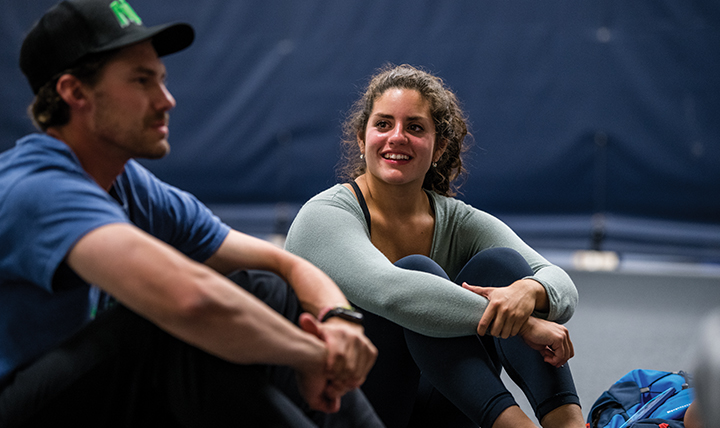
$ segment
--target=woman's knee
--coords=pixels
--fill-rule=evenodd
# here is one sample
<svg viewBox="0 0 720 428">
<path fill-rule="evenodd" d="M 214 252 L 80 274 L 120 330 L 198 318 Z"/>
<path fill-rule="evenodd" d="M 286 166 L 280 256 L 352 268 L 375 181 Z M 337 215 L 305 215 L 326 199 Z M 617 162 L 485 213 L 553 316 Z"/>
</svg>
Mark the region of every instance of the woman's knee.
<svg viewBox="0 0 720 428">
<path fill-rule="evenodd" d="M 513 249 L 505 247 L 496 247 L 481 251 L 474 256 L 465 266 L 458 275 L 456 281 L 457 283 L 466 282 L 475 285 L 491 286 L 502 287 L 510 284 L 517 280 L 534 274 L 533 270 L 519 252 Z"/>
<path fill-rule="evenodd" d="M 395 262 L 395 266 L 405 269 L 425 272 L 446 278 L 448 277 L 444 270 L 436 262 L 429 258 L 429 257 L 417 254 L 413 254 L 405 257 Z"/>
</svg>

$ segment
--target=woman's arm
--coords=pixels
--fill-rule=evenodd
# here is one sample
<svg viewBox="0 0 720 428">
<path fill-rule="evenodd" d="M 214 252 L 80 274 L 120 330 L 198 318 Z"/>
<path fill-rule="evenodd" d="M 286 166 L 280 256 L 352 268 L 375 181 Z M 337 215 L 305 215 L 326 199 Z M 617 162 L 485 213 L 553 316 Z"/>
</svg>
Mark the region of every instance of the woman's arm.
<svg viewBox="0 0 720 428">
<path fill-rule="evenodd" d="M 286 243 L 286 249 L 308 260 L 326 272 L 338 285 L 350 301 L 366 310 L 387 318 L 407 328 L 430 336 L 447 337 L 474 334 L 488 300 L 447 280 L 428 273 L 406 270 L 395 267 L 370 241 L 361 211 L 352 193 L 341 186 L 337 186 L 311 199 L 300 211 L 289 231 Z"/>
<path fill-rule="evenodd" d="M 551 321 L 542 320 L 534 317 L 530 317 L 520 330 L 519 334 L 528 345 L 539 352 L 543 356 L 544 361 L 557 367 L 564 365 L 568 360 L 574 356 L 574 349 L 567 328 L 561 325 Z"/>
<path fill-rule="evenodd" d="M 547 312 L 548 304 L 547 294 L 544 287 L 538 282 L 532 279 L 526 278 L 516 281 L 505 287 L 488 287 L 474 286 L 466 283 L 462 283 L 462 287 L 488 299 L 489 303 L 478 326 L 478 331 L 482 331 L 494 336 L 504 338 L 517 335 L 523 325 L 535 311 Z"/>
<path fill-rule="evenodd" d="M 560 323 L 568 322 L 574 312 L 578 299 L 577 290 L 572 280 L 564 270 L 548 261 L 527 244 L 507 225 L 495 217 L 454 199 L 436 197 L 438 204 L 449 204 L 448 210 L 455 221 L 451 225 L 456 247 L 465 248 L 468 254 L 463 256 L 466 258 L 484 249 L 494 247 L 506 247 L 516 250 L 526 261 L 533 271 L 533 275 L 513 283 L 509 289 L 500 291 L 498 297 L 504 294 L 518 292 L 526 302 L 525 309 L 532 305 L 532 315 Z M 482 286 L 485 284 L 470 284 L 476 286 Z M 480 294 L 489 297 L 486 292 Z M 444 251 L 453 252 L 452 248 Z M 462 256 L 458 260 L 464 260 Z M 490 292 L 496 294 L 496 290 Z"/>
</svg>

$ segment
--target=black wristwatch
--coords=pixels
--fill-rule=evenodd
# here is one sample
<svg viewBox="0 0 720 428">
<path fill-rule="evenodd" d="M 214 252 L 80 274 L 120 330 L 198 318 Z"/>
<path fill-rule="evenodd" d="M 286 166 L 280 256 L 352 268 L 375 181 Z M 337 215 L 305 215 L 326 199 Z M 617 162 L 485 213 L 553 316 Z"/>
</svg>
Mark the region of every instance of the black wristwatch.
<svg viewBox="0 0 720 428">
<path fill-rule="evenodd" d="M 320 322 L 324 322 L 333 317 L 338 317 L 345 320 L 358 324 L 363 324 L 363 313 L 358 312 L 351 308 L 341 307 L 336 307 L 329 310 L 324 314 L 320 320 Z"/>
</svg>

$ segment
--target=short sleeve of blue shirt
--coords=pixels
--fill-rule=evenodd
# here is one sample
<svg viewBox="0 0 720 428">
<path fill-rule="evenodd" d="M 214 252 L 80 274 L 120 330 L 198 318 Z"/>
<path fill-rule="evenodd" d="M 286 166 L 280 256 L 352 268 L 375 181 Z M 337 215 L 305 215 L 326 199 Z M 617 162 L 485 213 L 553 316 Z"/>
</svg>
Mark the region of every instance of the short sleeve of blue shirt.
<svg viewBox="0 0 720 428">
<path fill-rule="evenodd" d="M 135 161 L 128 162 L 109 193 L 100 187 L 83 169 L 74 154 L 66 144 L 45 135 L 34 134 L 19 140 L 16 147 L 0 154 L 0 270 L 0 379 L 9 372 L 65 339 L 89 320 L 89 285 L 72 273 L 63 261 L 71 249 L 85 234 L 104 225 L 115 223 L 130 223 L 172 246 L 196 261 L 203 262 L 217 250 L 229 232 L 229 227 L 223 223 L 193 196 L 162 182 Z"/>
<path fill-rule="evenodd" d="M 0 215 L 4 220 L 0 224 L 0 237 L 4 243 L 0 248 L 0 278 L 8 282 L 25 281 L 38 285 L 51 292 L 51 283 L 55 270 L 75 243 L 88 232 L 103 225 L 129 221 L 120 206 L 82 171 L 72 165 L 72 153 L 63 153 L 52 162 L 43 162 L 42 154 L 29 153 L 19 159 L 22 163 L 16 166 L 13 177 L 3 177 L 3 193 Z"/>
<path fill-rule="evenodd" d="M 131 161 L 126 165 L 125 173 L 120 176 L 113 187 L 113 193 L 120 201 L 131 222 L 151 235 L 165 242 L 194 260 L 203 262 L 215 252 L 229 232 L 229 227 L 224 224 L 203 204 L 192 195 L 159 180 L 135 161 Z"/>
<path fill-rule="evenodd" d="M 162 182 L 135 161 L 128 162 L 124 172 L 118 177 L 110 195 L 96 184 L 82 169 L 71 151 L 62 143 L 44 136 L 35 135 L 35 141 L 24 143 L 38 145 L 36 152 L 26 151 L 16 166 L 16 176 L 3 177 L 0 212 L 4 221 L 0 223 L 0 237 L 4 245 L 0 246 L 0 278 L 7 280 L 23 280 L 36 284 L 50 291 L 52 278 L 56 269 L 75 243 L 88 232 L 106 224 L 122 222 L 131 223 L 197 261 L 203 261 L 215 252 L 230 230 L 193 196 Z"/>
</svg>

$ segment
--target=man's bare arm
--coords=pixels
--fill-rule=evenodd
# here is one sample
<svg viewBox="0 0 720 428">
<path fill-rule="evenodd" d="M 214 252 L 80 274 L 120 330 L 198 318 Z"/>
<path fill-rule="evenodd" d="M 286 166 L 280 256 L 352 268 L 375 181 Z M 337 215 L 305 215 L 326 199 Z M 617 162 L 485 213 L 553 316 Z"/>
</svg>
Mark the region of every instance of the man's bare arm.
<svg viewBox="0 0 720 428">
<path fill-rule="evenodd" d="M 80 239 L 69 253 L 67 259 L 69 265 L 80 277 L 106 291 L 127 307 L 176 337 L 231 362 L 247 364 L 257 363 L 286 365 L 303 370 L 323 369 L 327 351 L 323 342 L 316 337 L 301 330 L 253 296 L 207 266 L 194 262 L 169 246 L 129 224 L 112 224 L 95 229 Z"/>
<path fill-rule="evenodd" d="M 292 287 L 306 311 L 316 315 L 324 308 L 340 306 L 345 306 L 349 304 L 344 295 L 332 280 L 319 269 L 304 259 L 283 250 L 268 242 L 242 233 L 232 229 L 228 236 L 215 254 L 206 261 L 207 265 L 226 275 L 236 269 L 257 269 L 271 271 L 279 275 L 289 283 Z"/>
<path fill-rule="evenodd" d="M 221 272 L 228 273 L 239 268 L 269 270 L 281 276 L 290 284 L 305 310 L 316 316 L 324 309 L 350 305 L 344 295 L 333 281 L 318 268 L 304 259 L 281 249 L 267 242 L 236 231 L 231 231 L 219 249 L 206 263 Z M 358 387 L 363 383 L 377 356 L 377 350 L 365 335 L 362 326 L 337 318 L 332 318 L 325 323 L 317 324 L 316 334 L 326 343 L 328 350 L 327 370 L 339 393 Z M 307 331 L 316 329 L 303 327 Z"/>
</svg>

